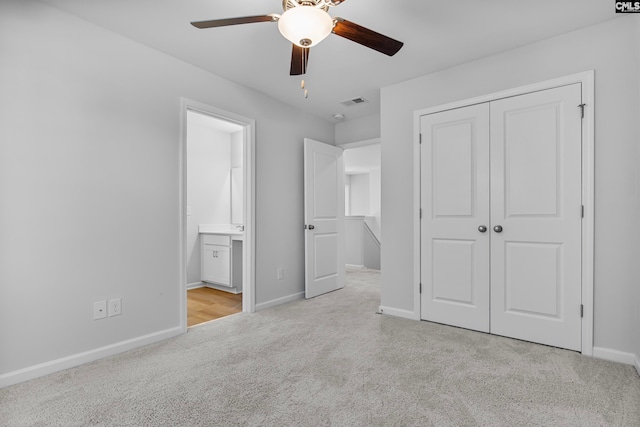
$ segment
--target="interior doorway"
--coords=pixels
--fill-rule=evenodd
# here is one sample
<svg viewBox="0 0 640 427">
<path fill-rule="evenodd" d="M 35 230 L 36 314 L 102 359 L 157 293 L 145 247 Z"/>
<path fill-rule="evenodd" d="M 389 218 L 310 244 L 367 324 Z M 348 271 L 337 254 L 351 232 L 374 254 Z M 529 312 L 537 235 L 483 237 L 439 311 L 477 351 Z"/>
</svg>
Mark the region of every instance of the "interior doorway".
<svg viewBox="0 0 640 427">
<path fill-rule="evenodd" d="M 180 296 L 182 304 L 181 325 L 185 331 L 190 326 L 242 311 L 251 312 L 255 310 L 254 211 L 254 175 L 255 125 L 254 120 L 183 98 L 182 104 L 181 139 L 181 154 L 182 158 L 180 211 L 181 223 L 181 288 Z"/>
<path fill-rule="evenodd" d="M 345 258 L 347 266 L 380 270 L 381 234 L 381 145 L 379 140 L 371 140 L 341 146 L 344 150 L 345 180 L 345 237 L 346 249 Z"/>
</svg>

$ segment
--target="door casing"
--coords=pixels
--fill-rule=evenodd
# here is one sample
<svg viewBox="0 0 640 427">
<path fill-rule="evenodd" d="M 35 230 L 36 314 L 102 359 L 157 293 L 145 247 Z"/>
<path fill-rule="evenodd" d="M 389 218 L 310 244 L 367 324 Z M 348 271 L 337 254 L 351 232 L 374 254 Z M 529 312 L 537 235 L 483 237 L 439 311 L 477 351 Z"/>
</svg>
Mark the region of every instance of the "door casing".
<svg viewBox="0 0 640 427">
<path fill-rule="evenodd" d="M 594 260 L 594 190 L 595 182 L 594 175 L 595 169 L 594 152 L 594 70 L 584 72 L 468 99 L 414 111 L 414 165 L 414 230 L 420 230 L 420 195 L 421 191 L 420 184 L 420 116 L 502 99 L 577 83 L 581 83 L 584 117 L 582 121 L 582 196 L 584 215 L 582 222 L 582 281 L 581 285 L 583 310 L 582 325 L 582 354 L 593 356 L 593 328 Z M 421 316 L 420 280 L 421 274 L 420 232 L 415 232 L 413 241 L 414 265 L 414 296 L 413 318 L 419 321 Z"/>
</svg>

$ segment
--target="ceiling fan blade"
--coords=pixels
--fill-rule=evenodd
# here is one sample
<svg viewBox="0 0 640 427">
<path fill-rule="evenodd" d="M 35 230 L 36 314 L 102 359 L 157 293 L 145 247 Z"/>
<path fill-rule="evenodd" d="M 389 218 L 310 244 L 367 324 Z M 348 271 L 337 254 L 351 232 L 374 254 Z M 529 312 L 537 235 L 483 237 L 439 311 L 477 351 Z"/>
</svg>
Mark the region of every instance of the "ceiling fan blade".
<svg viewBox="0 0 640 427">
<path fill-rule="evenodd" d="M 302 75 L 306 73 L 310 48 L 301 47 L 295 44 L 292 44 L 293 47 L 292 52 L 290 75 Z"/>
<path fill-rule="evenodd" d="M 272 22 L 277 20 L 277 15 L 272 14 L 270 15 L 262 15 L 222 19 L 203 21 L 191 22 L 192 25 L 198 28 L 202 29 L 227 26 L 260 22 Z"/>
<path fill-rule="evenodd" d="M 390 56 L 395 55 L 402 47 L 404 43 L 401 42 L 341 18 L 335 18 L 336 22 L 332 32 L 337 35 L 345 38 Z"/>
</svg>

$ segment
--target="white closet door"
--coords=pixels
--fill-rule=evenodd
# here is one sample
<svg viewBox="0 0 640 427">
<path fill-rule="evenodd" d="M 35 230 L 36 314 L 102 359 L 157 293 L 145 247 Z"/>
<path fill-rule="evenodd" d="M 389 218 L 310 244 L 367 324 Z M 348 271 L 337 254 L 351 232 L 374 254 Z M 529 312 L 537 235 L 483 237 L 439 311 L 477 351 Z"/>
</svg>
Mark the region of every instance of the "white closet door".
<svg viewBox="0 0 640 427">
<path fill-rule="evenodd" d="M 421 149 L 421 202 L 422 206 L 421 247 L 421 314 L 423 319 L 486 332 L 489 332 L 489 244 L 490 232 L 479 231 L 480 226 L 489 228 L 489 104 L 480 104 L 421 117 L 422 144 Z"/>
<path fill-rule="evenodd" d="M 581 121 L 579 105 L 581 101 L 581 85 L 574 85 L 538 92 L 491 102 L 491 323 L 492 333 L 575 350 L 581 350 Z M 499 233 L 494 227 L 503 227 Z"/>
</svg>

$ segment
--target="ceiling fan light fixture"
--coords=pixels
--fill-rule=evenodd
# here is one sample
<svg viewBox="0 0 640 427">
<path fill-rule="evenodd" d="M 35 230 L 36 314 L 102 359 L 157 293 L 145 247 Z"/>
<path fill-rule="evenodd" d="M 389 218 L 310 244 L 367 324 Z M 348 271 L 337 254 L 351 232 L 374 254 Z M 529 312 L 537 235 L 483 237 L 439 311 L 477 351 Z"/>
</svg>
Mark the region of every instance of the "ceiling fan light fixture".
<svg viewBox="0 0 640 427">
<path fill-rule="evenodd" d="M 293 43 L 299 46 L 308 48 L 317 44 L 329 35 L 333 28 L 333 20 L 327 12 L 314 6 L 310 6 L 302 5 L 285 11 L 278 20 L 278 26 L 279 30 L 284 37 Z"/>
</svg>

